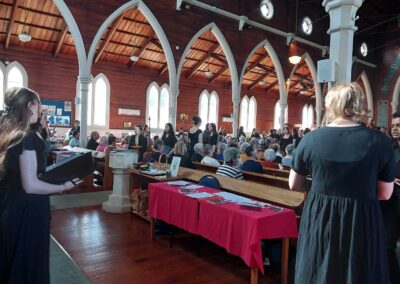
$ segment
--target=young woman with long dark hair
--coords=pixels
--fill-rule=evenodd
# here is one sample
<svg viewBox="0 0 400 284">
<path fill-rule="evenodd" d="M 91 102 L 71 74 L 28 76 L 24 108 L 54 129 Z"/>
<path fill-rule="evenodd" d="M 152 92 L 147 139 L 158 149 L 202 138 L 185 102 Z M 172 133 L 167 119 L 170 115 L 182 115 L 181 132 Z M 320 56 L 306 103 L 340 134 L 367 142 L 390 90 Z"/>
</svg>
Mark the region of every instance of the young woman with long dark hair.
<svg viewBox="0 0 400 284">
<path fill-rule="evenodd" d="M 164 143 L 164 151 L 167 155 L 168 157 L 172 155 L 174 146 L 177 141 L 175 134 L 174 129 L 171 123 L 166 123 L 165 126 L 165 128 L 161 139 Z"/>
<path fill-rule="evenodd" d="M 40 108 L 40 98 L 34 91 L 24 88 L 12 88 L 6 91 L 4 98 L 5 109 L 0 116 L 0 131 L 1 135 L 0 144 L 0 283 L 36 283 L 44 284 L 49 283 L 49 249 L 50 227 L 50 215 L 49 194 L 62 192 L 73 188 L 75 180 L 58 185 L 42 182 L 38 176 L 45 171 L 46 163 L 44 154 L 45 144 L 39 133 L 32 126 L 38 123 Z"/>
</svg>

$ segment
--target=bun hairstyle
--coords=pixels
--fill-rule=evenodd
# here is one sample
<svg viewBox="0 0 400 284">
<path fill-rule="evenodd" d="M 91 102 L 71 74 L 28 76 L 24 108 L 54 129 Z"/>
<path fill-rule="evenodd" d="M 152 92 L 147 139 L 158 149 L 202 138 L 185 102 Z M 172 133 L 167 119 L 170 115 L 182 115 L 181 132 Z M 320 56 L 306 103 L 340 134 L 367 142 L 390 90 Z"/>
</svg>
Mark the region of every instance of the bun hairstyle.
<svg viewBox="0 0 400 284">
<path fill-rule="evenodd" d="M 40 99 L 37 93 L 27 88 L 21 88 L 15 87 L 7 90 L 4 95 L 4 111 L 1 112 L 0 121 L 0 131 L 1 135 L 0 144 L 0 180 L 4 175 L 5 171 L 4 164 L 6 155 L 9 149 L 21 142 L 22 140 L 31 129 L 29 104 L 37 102 L 40 106 Z"/>
<path fill-rule="evenodd" d="M 355 122 L 360 122 L 364 120 L 369 117 L 369 112 L 367 106 L 366 98 L 360 86 L 356 83 L 350 83 L 348 84 L 339 84 L 332 88 L 328 93 L 325 98 L 325 103 L 326 113 L 324 119 L 324 124 L 329 124 L 334 120 L 338 118 L 342 118 L 349 119 Z"/>
<path fill-rule="evenodd" d="M 198 116 L 193 116 L 192 119 L 193 124 L 196 125 L 200 124 L 202 121 L 200 117 Z"/>
</svg>

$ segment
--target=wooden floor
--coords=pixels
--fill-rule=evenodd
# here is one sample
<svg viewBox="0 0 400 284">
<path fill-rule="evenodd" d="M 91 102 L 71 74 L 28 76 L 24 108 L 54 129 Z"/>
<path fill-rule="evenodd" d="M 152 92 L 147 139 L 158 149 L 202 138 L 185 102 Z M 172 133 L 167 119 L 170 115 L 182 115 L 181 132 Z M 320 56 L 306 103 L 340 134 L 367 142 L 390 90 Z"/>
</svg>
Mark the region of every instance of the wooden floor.
<svg viewBox="0 0 400 284">
<path fill-rule="evenodd" d="M 173 248 L 169 248 L 169 236 L 158 236 L 154 242 L 149 239 L 149 223 L 135 216 L 128 214 L 112 214 L 104 212 L 99 206 L 56 211 L 52 213 L 51 233 L 71 256 L 92 283 L 189 283 L 250 283 L 250 270 L 240 258 L 229 255 L 221 248 L 206 241 L 202 246 L 200 256 L 197 255 L 197 242 L 195 238 L 185 233 L 180 233 L 176 235 Z M 269 273 L 267 277 L 261 277 L 260 283 L 278 283 L 279 275 L 274 273 Z"/>
</svg>

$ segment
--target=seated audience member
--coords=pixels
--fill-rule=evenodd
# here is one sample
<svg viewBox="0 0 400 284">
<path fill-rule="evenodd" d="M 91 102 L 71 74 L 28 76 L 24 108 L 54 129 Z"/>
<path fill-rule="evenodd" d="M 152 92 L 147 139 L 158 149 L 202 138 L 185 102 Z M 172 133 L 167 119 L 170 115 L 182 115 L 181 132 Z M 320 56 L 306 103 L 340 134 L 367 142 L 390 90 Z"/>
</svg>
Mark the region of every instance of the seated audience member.
<svg viewBox="0 0 400 284">
<path fill-rule="evenodd" d="M 263 167 L 275 169 L 280 169 L 279 165 L 278 164 L 274 162 L 276 158 L 276 155 L 274 150 L 272 149 L 267 149 L 264 153 L 264 155 L 265 161 L 261 163 Z"/>
<path fill-rule="evenodd" d="M 220 166 L 219 167 L 216 173 L 218 175 L 234 178 L 239 179 L 243 179 L 243 175 L 241 171 L 240 170 L 236 168 L 237 164 L 238 155 L 239 153 L 238 149 L 233 147 L 228 147 L 224 152 L 224 164 Z"/>
<path fill-rule="evenodd" d="M 99 138 L 100 137 L 98 132 L 96 131 L 92 131 L 90 135 L 90 138 L 87 143 L 86 147 L 87 149 L 95 151 L 97 148 L 99 144 L 97 141 Z"/>
<path fill-rule="evenodd" d="M 216 160 L 221 161 L 225 160 L 224 159 L 223 154 L 224 152 L 227 148 L 227 144 L 223 143 L 220 143 L 218 147 L 216 156 Z"/>
<path fill-rule="evenodd" d="M 243 163 L 241 167 L 242 171 L 246 171 L 259 173 L 263 173 L 263 169 L 261 163 L 256 161 L 258 158 L 258 148 L 250 145 L 245 150 L 246 155 L 248 156 L 248 160 L 247 161 Z"/>
<path fill-rule="evenodd" d="M 277 143 L 273 143 L 269 145 L 269 149 L 275 150 L 274 151 L 276 156 L 274 161 L 272 162 L 281 163 L 282 161 L 282 154 L 280 152 L 280 145 Z"/>
<path fill-rule="evenodd" d="M 266 145 L 265 140 L 264 138 L 261 138 L 258 140 L 259 150 L 264 150 L 266 149 Z"/>
<path fill-rule="evenodd" d="M 245 152 L 245 149 L 246 151 L 247 147 L 252 146 L 249 143 L 245 142 L 241 144 L 239 149 L 240 151 L 240 163 L 241 165 L 245 163 L 248 159 L 248 157 Z"/>
<path fill-rule="evenodd" d="M 99 140 L 100 142 L 100 143 L 96 149 L 97 152 L 105 152 L 106 148 L 108 144 L 108 137 L 106 136 L 101 136 Z"/>
<path fill-rule="evenodd" d="M 291 167 L 293 160 L 293 155 L 295 148 L 293 144 L 289 144 L 285 149 L 286 155 L 282 160 L 282 165 Z"/>
<path fill-rule="evenodd" d="M 173 157 L 179 157 L 181 158 L 180 165 L 182 167 L 188 168 L 192 168 L 193 169 L 194 167 L 191 161 L 188 156 L 187 146 L 184 141 L 180 139 L 181 140 L 178 140 L 174 147 Z M 172 157 L 171 160 L 172 162 Z"/>
<path fill-rule="evenodd" d="M 112 148 L 112 149 L 116 148 L 117 138 L 117 137 L 112 134 L 109 134 L 107 141 L 108 147 Z"/>
<path fill-rule="evenodd" d="M 153 161 L 165 163 L 167 159 L 166 155 L 164 152 L 164 142 L 160 139 L 159 139 L 155 141 L 153 145 Z M 160 158 L 161 156 L 161 160 Z"/>
<path fill-rule="evenodd" d="M 207 144 L 205 145 L 204 146 L 204 157 L 201 161 L 202 164 L 205 164 L 217 167 L 221 166 L 220 165 L 220 163 L 215 159 L 211 157 L 213 153 L 213 149 L 214 149 L 212 145 L 208 144 Z"/>
<path fill-rule="evenodd" d="M 196 143 L 194 146 L 194 152 L 191 158 L 192 161 L 199 162 L 203 159 L 204 155 L 204 145 L 201 143 Z"/>
<path fill-rule="evenodd" d="M 74 130 L 72 133 L 72 138 L 69 143 L 69 146 L 72 147 L 80 147 L 80 142 L 79 140 L 80 136 L 80 132 L 78 130 Z"/>
</svg>

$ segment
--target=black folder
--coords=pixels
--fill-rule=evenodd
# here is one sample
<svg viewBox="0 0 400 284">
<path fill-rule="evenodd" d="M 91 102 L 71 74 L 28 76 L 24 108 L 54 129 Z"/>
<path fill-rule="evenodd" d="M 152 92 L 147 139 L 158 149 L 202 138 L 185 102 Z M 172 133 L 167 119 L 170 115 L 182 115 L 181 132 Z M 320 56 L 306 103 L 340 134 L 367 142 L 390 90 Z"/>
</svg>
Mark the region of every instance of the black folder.
<svg viewBox="0 0 400 284">
<path fill-rule="evenodd" d="M 94 170 L 93 159 L 91 152 L 85 153 L 77 153 L 68 158 L 63 160 L 57 164 L 51 165 L 46 168 L 46 172 L 39 177 L 43 181 L 54 184 L 61 184 L 68 181 L 72 180 L 76 178 L 80 178 L 81 179 L 93 173 Z"/>
</svg>

